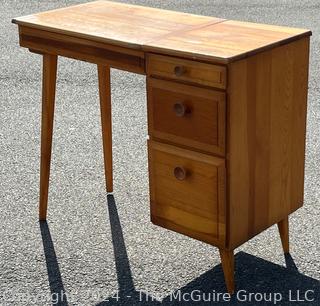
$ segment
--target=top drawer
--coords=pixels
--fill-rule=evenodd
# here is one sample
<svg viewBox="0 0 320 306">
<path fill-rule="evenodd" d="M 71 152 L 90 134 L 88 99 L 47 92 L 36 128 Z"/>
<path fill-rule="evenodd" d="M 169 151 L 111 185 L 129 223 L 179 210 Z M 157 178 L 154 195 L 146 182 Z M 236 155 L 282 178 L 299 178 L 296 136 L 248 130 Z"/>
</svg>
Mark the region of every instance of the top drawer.
<svg viewBox="0 0 320 306">
<path fill-rule="evenodd" d="M 214 87 L 224 89 L 226 88 L 226 68 L 223 66 L 214 65 L 205 63 L 187 60 L 171 57 L 159 55 L 152 54 L 148 54 L 147 59 L 147 74 L 153 76 L 157 76 L 167 78 L 194 83 L 206 86 Z"/>
</svg>

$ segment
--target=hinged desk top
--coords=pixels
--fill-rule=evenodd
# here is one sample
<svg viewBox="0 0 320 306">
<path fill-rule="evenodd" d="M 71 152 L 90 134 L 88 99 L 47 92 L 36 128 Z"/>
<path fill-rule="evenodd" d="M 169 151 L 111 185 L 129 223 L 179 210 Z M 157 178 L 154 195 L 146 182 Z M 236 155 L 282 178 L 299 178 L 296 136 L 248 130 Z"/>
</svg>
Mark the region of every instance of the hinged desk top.
<svg viewBox="0 0 320 306">
<path fill-rule="evenodd" d="M 309 30 L 235 21 L 170 11 L 106 1 L 97 1 L 12 19 L 14 23 L 24 26 L 86 39 L 96 42 L 102 42 L 123 47 L 202 60 L 213 61 L 219 63 L 227 63 L 253 54 L 258 52 L 312 34 Z"/>
</svg>

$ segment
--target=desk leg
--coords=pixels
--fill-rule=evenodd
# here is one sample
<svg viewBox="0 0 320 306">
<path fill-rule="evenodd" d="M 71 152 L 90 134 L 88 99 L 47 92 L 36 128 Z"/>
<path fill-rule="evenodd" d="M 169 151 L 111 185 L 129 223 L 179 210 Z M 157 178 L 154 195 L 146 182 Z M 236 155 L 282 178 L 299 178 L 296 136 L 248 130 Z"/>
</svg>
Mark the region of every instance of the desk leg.
<svg viewBox="0 0 320 306">
<path fill-rule="evenodd" d="M 57 55 L 44 54 L 43 57 L 42 103 L 41 137 L 41 151 L 40 174 L 40 192 L 39 215 L 39 220 L 46 220 L 47 211 L 48 195 L 49 182 L 50 168 L 51 154 L 52 142 L 53 126 L 54 110 L 55 98 L 56 82 L 57 60 Z"/>
<path fill-rule="evenodd" d="M 107 192 L 113 192 L 113 177 L 112 154 L 112 126 L 111 103 L 111 95 L 110 72 L 110 67 L 106 66 L 98 65 L 99 92 L 100 98 L 101 119 L 103 144 L 104 160 L 105 174 L 106 186 Z"/>
<path fill-rule="evenodd" d="M 289 253 L 289 221 L 287 216 L 286 218 L 282 220 L 277 224 L 278 226 L 279 231 L 282 244 L 284 253 Z"/>
<path fill-rule="evenodd" d="M 233 294 L 235 289 L 234 278 L 234 251 L 232 250 L 219 249 L 222 267 L 223 269 L 225 281 L 227 289 L 230 294 Z"/>
</svg>

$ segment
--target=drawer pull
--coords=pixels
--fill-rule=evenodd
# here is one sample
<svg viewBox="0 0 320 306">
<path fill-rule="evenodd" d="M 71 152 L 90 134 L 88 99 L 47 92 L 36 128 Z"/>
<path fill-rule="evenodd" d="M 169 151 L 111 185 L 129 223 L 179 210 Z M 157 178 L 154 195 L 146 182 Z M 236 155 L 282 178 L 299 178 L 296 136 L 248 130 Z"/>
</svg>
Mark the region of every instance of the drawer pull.
<svg viewBox="0 0 320 306">
<path fill-rule="evenodd" d="M 177 77 L 181 77 L 186 71 L 186 68 L 183 66 L 175 66 L 174 69 L 174 73 Z"/>
<path fill-rule="evenodd" d="M 187 177 L 187 171 L 184 167 L 178 166 L 174 168 L 174 175 L 176 178 L 177 179 L 182 181 L 183 180 Z"/>
<path fill-rule="evenodd" d="M 173 109 L 177 117 L 182 117 L 188 113 L 190 113 L 190 111 L 187 107 L 183 102 L 178 102 L 174 104 Z"/>
</svg>

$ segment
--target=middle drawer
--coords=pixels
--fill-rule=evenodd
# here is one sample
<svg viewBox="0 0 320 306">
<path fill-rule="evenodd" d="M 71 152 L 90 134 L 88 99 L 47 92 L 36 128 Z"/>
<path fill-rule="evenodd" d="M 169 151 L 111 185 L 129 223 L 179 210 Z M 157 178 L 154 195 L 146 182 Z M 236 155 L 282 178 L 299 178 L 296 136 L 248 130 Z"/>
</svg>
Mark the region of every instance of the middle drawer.
<svg viewBox="0 0 320 306">
<path fill-rule="evenodd" d="M 151 78 L 147 78 L 147 85 L 148 107 L 148 123 L 150 136 L 161 140 L 206 152 L 224 155 L 225 151 L 225 93 L 219 91 L 167 81 Z"/>
</svg>

